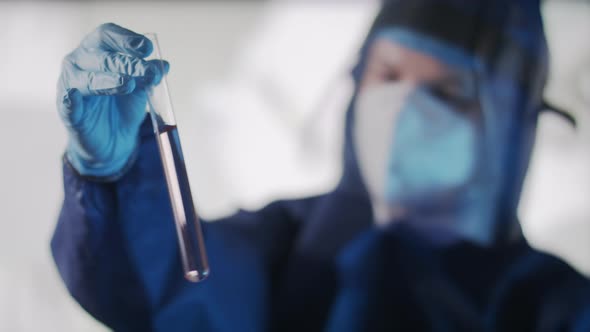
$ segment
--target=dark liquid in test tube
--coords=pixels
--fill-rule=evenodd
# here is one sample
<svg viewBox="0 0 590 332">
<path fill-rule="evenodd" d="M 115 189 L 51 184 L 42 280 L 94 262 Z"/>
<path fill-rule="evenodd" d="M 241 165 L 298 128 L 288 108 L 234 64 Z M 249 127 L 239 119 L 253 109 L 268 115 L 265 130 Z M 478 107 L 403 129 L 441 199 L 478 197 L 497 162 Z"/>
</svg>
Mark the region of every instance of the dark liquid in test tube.
<svg viewBox="0 0 590 332">
<path fill-rule="evenodd" d="M 157 138 L 165 174 L 178 236 L 182 262 L 186 279 L 192 282 L 200 281 L 206 278 L 209 273 L 209 269 L 202 231 L 200 221 L 197 215 L 194 207 L 184 160 L 180 143 L 178 132 L 176 126 L 164 126 L 160 128 Z"/>
</svg>

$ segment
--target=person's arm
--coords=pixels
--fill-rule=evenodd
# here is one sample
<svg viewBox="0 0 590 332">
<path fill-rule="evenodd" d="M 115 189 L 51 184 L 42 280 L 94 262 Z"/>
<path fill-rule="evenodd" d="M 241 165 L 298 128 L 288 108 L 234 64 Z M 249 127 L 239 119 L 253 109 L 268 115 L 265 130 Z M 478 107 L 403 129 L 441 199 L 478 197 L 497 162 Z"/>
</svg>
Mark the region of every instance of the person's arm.
<svg viewBox="0 0 590 332">
<path fill-rule="evenodd" d="M 260 331 L 266 329 L 269 291 L 274 269 L 289 251 L 296 224 L 279 202 L 272 204 L 257 212 L 241 212 L 231 217 L 211 223 L 204 223 L 205 238 L 211 266 L 211 276 L 202 283 L 194 284 L 187 282 L 183 277 L 176 237 L 164 175 L 150 124 L 146 122 L 141 129 L 143 133 L 136 161 L 125 175 L 116 182 L 101 183 L 79 175 L 66 161 L 64 165 L 64 202 L 51 244 L 53 255 L 62 278 L 74 298 L 93 316 L 115 330 L 148 331 L 152 330 L 171 331 L 197 328 L 201 331 Z"/>
<path fill-rule="evenodd" d="M 124 229 L 120 215 L 121 204 L 138 204 L 148 206 L 144 203 L 119 199 L 117 192 L 119 183 L 94 181 L 78 174 L 64 155 L 63 162 L 64 200 L 51 244 L 52 253 L 60 274 L 73 297 L 90 313 L 97 319 L 116 330 L 151 330 L 150 306 L 147 300 L 145 287 L 142 283 L 138 270 L 133 267 Z"/>
<path fill-rule="evenodd" d="M 203 226 L 212 274 L 200 284 L 191 284 L 183 278 L 175 229 L 165 179 L 153 130 L 145 112 L 148 88 L 159 84 L 170 67 L 166 61 L 146 60 L 153 49 L 151 41 L 144 36 L 109 22 L 100 26 L 84 38 L 78 47 L 64 58 L 57 89 L 57 111 L 68 132 L 68 143 L 64 157 L 64 203 L 51 245 L 57 266 L 69 290 L 85 309 L 98 319 L 117 331 L 183 330 L 260 331 L 265 327 L 269 281 L 275 266 L 289 250 L 294 228 L 294 220 L 280 202 L 253 213 L 241 212 L 232 217 Z"/>
</svg>

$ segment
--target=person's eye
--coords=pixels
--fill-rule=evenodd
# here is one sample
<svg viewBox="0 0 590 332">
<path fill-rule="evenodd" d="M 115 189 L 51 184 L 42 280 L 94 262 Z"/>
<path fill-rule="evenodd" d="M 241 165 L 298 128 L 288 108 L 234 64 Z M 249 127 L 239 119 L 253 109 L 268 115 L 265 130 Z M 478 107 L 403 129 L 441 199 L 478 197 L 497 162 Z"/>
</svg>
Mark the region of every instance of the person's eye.
<svg viewBox="0 0 590 332">
<path fill-rule="evenodd" d="M 432 84 L 428 86 L 429 92 L 435 97 L 442 101 L 450 104 L 455 107 L 459 110 L 467 110 L 473 108 L 473 105 L 477 103 L 477 100 L 471 96 L 467 95 L 458 87 L 451 84 Z"/>
<path fill-rule="evenodd" d="M 386 71 L 383 78 L 385 82 L 394 82 L 399 80 L 399 74 L 395 71 L 390 70 Z"/>
</svg>

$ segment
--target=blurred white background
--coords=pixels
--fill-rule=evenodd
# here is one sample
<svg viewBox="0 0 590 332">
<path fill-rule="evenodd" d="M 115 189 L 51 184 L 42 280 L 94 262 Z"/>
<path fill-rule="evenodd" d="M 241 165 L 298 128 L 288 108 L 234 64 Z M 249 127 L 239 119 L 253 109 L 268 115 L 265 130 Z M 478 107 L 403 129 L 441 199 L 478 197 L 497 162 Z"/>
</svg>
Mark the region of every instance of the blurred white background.
<svg viewBox="0 0 590 332">
<path fill-rule="evenodd" d="M 227 214 L 239 207 L 254 209 L 273 199 L 309 195 L 329 190 L 339 178 L 342 117 L 351 88 L 346 74 L 355 58 L 355 53 L 377 8 L 376 1 L 319 2 L 256 1 L 240 2 L 150 2 L 42 3 L 0 2 L 0 116 L 4 124 L 0 137 L 2 155 L 0 197 L 3 220 L 0 224 L 0 331 L 101 331 L 105 330 L 69 297 L 54 268 L 48 246 L 62 198 L 60 157 L 65 143 L 65 133 L 55 113 L 54 96 L 61 58 L 98 24 L 111 21 L 139 32 L 158 32 L 163 55 L 171 61 L 170 85 L 196 202 L 202 216 L 212 218 Z M 553 114 L 542 115 L 537 144 L 520 211 L 526 235 L 535 246 L 559 255 L 590 275 L 590 85 L 590 3 L 578 1 L 549 1 L 544 7 L 546 27 L 552 53 L 551 79 L 547 92 L 548 100 L 572 111 L 578 118 L 579 128 L 575 131 Z"/>
</svg>

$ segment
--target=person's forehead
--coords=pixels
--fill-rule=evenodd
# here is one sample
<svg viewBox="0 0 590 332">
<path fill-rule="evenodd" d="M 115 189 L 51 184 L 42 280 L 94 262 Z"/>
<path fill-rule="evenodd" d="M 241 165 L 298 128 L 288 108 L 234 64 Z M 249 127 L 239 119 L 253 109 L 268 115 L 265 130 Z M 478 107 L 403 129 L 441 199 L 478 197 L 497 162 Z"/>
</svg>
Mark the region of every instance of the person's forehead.
<svg viewBox="0 0 590 332">
<path fill-rule="evenodd" d="M 440 63 L 446 67 L 458 70 L 472 70 L 478 61 L 477 57 L 468 53 L 460 48 L 430 36 L 402 27 L 393 27 L 379 29 L 375 36 L 375 41 L 389 41 L 398 46 L 402 46 L 399 50 L 399 55 L 403 54 L 406 56 L 413 56 L 418 60 L 429 59 L 433 59 Z"/>
<path fill-rule="evenodd" d="M 432 55 L 423 53 L 407 47 L 389 39 L 383 38 L 379 38 L 374 41 L 371 50 L 369 68 L 372 69 L 390 73 L 397 78 L 415 80 L 419 81 L 433 79 L 451 75 L 454 71 L 453 68 L 442 62 Z"/>
</svg>

